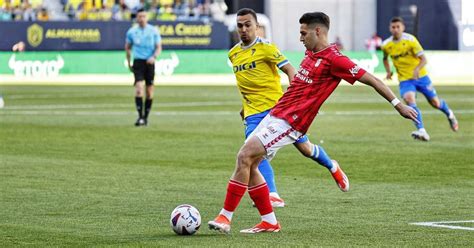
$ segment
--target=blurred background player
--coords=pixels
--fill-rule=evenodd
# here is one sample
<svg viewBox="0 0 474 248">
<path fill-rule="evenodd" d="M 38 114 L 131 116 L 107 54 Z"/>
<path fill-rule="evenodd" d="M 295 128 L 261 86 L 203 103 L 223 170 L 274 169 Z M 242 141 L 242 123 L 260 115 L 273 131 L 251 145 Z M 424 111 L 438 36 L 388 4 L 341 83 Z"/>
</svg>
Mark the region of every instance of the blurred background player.
<svg viewBox="0 0 474 248">
<path fill-rule="evenodd" d="M 367 51 L 372 52 L 370 53 L 375 53 L 376 51 L 381 49 L 382 42 L 382 38 L 377 35 L 377 33 L 374 33 L 370 38 L 365 41 L 365 45 L 367 49 Z"/>
<path fill-rule="evenodd" d="M 374 88 L 377 92 L 393 105 L 396 110 L 404 117 L 415 120 L 417 114 L 415 110 L 401 103 L 390 89 L 381 81 L 355 64 L 347 57 L 341 54 L 335 45 L 330 45 L 328 41 L 328 33 L 330 22 L 329 17 L 321 12 L 305 13 L 300 19 L 300 40 L 307 49 L 299 70 L 293 79 L 288 89 L 269 113 L 260 123 L 241 148 L 237 156 L 237 163 L 228 185 L 224 205 L 219 214 L 214 220 L 208 222 L 209 228 L 215 230 L 226 233 L 230 232 L 233 213 L 238 206 L 247 189 L 261 216 L 261 222 L 252 228 L 241 230 L 241 233 L 251 234 L 265 232 L 279 232 L 281 227 L 277 220 L 270 201 L 268 188 L 265 181 L 258 168 L 259 163 L 264 157 L 268 159 L 274 157 L 277 151 L 284 146 L 292 144 L 306 133 L 317 114 L 321 106 L 336 88 L 342 79 L 352 84 L 359 81 Z"/>
<path fill-rule="evenodd" d="M 257 36 L 258 22 L 256 13 L 253 9 L 244 8 L 237 11 L 237 29 L 241 41 L 232 48 L 229 52 L 229 59 L 232 63 L 237 82 L 238 87 L 242 97 L 242 103 L 243 107 L 240 113 L 245 125 L 245 136 L 247 139 L 257 126 L 281 97 L 283 94 L 278 69 L 282 70 L 288 77 L 290 82 L 292 81 L 296 71 L 286 58 L 275 45 Z M 295 145 L 303 155 L 312 159 L 329 169 L 339 187 L 343 191 L 348 191 L 349 187 L 349 182 L 345 174 L 335 161 L 332 161 L 322 147 L 310 143 L 306 135 L 296 141 Z M 273 207 L 284 207 L 286 202 L 279 196 L 274 178 L 274 172 L 272 167 L 268 160 L 263 159 L 258 168 L 266 181 L 270 192 L 270 198 Z"/>
<path fill-rule="evenodd" d="M 135 103 L 138 114 L 138 118 L 134 126 L 146 126 L 148 123 L 148 116 L 152 106 L 154 89 L 155 61 L 160 54 L 162 49 L 161 41 L 161 37 L 157 28 L 152 25 L 148 24 L 147 17 L 147 13 L 143 8 L 137 11 L 136 19 L 138 26 L 131 27 L 126 34 L 126 42 L 125 47 L 128 66 L 134 74 L 135 82 Z M 144 85 L 146 83 L 146 97 L 143 109 Z M 131 63 L 131 51 L 133 51 L 133 67 Z"/>
<path fill-rule="evenodd" d="M 454 132 L 458 130 L 458 122 L 453 112 L 448 106 L 445 100 L 439 99 L 425 68 L 427 60 L 422 47 L 415 36 L 404 32 L 405 26 L 402 17 L 394 17 L 391 21 L 389 29 L 392 36 L 383 41 L 382 48 L 384 55 L 383 60 L 385 69 L 387 73 L 386 79 L 391 79 L 392 74 L 388 60 L 389 55 L 398 74 L 400 94 L 406 103 L 418 112 L 418 122 L 414 122 L 417 130 L 411 133 L 413 138 L 424 141 L 429 141 L 430 137 L 424 127 L 421 113 L 416 104 L 416 95 L 417 91 L 422 93 L 433 107 L 442 111 L 447 117 L 451 128 Z"/>
</svg>

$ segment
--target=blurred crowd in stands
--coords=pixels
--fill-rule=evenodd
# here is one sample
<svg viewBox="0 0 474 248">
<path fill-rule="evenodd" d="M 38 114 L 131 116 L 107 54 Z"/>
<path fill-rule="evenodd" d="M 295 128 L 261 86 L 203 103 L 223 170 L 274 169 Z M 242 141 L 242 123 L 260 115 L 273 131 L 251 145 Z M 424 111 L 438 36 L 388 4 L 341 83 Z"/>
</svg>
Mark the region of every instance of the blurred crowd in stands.
<svg viewBox="0 0 474 248">
<path fill-rule="evenodd" d="M 22 20 L 29 21 L 29 20 L 34 21 L 34 20 L 47 21 L 49 18 L 47 10 L 43 8 L 42 4 L 43 0 L 30 0 L 26 1 L 16 0 L 0 0 L 0 21 Z"/>
<path fill-rule="evenodd" d="M 223 21 L 227 7 L 224 0 L 0 0 L 0 21 L 38 21 L 59 20 L 100 21 L 110 21 L 133 20 L 135 16 L 136 11 L 143 8 L 149 12 L 149 20 L 174 21 L 193 20 L 207 20 L 211 19 Z"/>
</svg>

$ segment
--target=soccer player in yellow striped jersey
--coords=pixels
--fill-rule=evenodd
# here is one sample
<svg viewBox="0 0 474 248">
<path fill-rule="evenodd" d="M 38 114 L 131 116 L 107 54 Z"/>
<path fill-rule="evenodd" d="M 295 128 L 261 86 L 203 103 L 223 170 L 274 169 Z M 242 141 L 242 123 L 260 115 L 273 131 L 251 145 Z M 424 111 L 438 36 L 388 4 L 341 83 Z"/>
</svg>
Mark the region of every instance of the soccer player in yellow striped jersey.
<svg viewBox="0 0 474 248">
<path fill-rule="evenodd" d="M 430 138 L 424 126 L 421 113 L 416 104 L 416 92 L 422 93 L 433 107 L 439 109 L 447 116 L 451 128 L 454 132 L 458 130 L 458 122 L 454 114 L 445 101 L 439 98 L 432 84 L 425 67 L 427 60 L 422 47 L 415 36 L 404 32 L 405 28 L 402 17 L 393 17 L 389 26 L 392 36 L 382 42 L 382 50 L 384 54 L 383 60 L 385 69 L 387 73 L 386 79 L 391 79 L 392 74 L 388 60 L 389 56 L 398 74 L 400 94 L 408 105 L 414 108 L 418 113 L 417 122 L 413 122 L 418 129 L 411 134 L 413 138 L 427 142 Z"/>
<path fill-rule="evenodd" d="M 242 99 L 242 109 L 240 113 L 245 125 L 245 134 L 246 139 L 275 105 L 283 94 L 278 71 L 281 70 L 287 75 L 290 83 L 296 72 L 285 56 L 279 50 L 275 45 L 257 36 L 256 33 L 258 26 L 256 13 L 251 9 L 245 8 L 237 11 L 237 28 L 241 41 L 230 50 L 228 56 L 232 64 L 237 83 Z M 342 191 L 347 191 L 349 186 L 347 178 L 335 161 L 331 160 L 322 147 L 312 144 L 305 135 L 295 142 L 296 148 L 305 156 L 317 162 L 331 171 L 334 178 Z M 285 204 L 278 194 L 274 179 L 274 173 L 269 161 L 263 159 L 258 168 L 265 180 L 270 192 L 270 198 L 273 207 L 283 207 Z"/>
</svg>

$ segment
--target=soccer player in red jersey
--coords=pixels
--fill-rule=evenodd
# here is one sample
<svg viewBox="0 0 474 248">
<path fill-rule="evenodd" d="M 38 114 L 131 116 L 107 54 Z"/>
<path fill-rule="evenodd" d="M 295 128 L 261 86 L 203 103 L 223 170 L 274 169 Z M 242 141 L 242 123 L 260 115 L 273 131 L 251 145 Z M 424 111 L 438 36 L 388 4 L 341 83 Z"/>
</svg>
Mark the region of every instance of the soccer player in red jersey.
<svg viewBox="0 0 474 248">
<path fill-rule="evenodd" d="M 264 158 L 271 159 L 281 147 L 292 144 L 300 137 L 306 133 L 321 106 L 338 85 L 342 79 L 352 84 L 358 81 L 372 87 L 383 97 L 392 104 L 403 117 L 416 121 L 416 111 L 400 102 L 389 88 L 379 79 L 359 67 L 348 58 L 340 53 L 336 46 L 328 44 L 329 17 L 321 12 L 305 13 L 300 19 L 300 40 L 306 48 L 305 56 L 298 71 L 287 90 L 268 115 L 264 118 L 239 151 L 235 169 L 228 184 L 224 206 L 218 216 L 213 220 L 208 222 L 209 228 L 220 232 L 229 233 L 232 216 L 246 190 L 254 202 L 261 216 L 261 222 L 252 228 L 241 230 L 242 233 L 279 232 L 281 227 L 277 220 L 270 202 L 268 187 L 258 169 L 259 162 Z"/>
</svg>

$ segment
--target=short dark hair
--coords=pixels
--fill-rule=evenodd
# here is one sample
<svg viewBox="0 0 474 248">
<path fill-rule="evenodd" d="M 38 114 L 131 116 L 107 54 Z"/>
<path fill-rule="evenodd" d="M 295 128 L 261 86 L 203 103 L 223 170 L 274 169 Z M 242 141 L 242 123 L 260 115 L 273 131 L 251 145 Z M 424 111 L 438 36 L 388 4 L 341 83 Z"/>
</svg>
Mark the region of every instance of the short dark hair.
<svg viewBox="0 0 474 248">
<path fill-rule="evenodd" d="M 136 12 L 137 14 L 141 12 L 146 12 L 145 8 L 139 8 Z"/>
<path fill-rule="evenodd" d="M 399 16 L 396 16 L 392 18 L 390 22 L 393 23 L 398 22 L 402 22 L 400 23 L 404 24 L 404 22 L 403 18 Z"/>
<path fill-rule="evenodd" d="M 324 25 L 328 30 L 330 26 L 330 18 L 325 13 L 321 12 L 308 12 L 310 13 L 306 13 L 299 19 L 299 23 L 301 24 L 305 24 L 309 25 L 314 24 L 320 24 Z"/>
<path fill-rule="evenodd" d="M 254 17 L 255 21 L 259 22 L 258 21 L 257 19 L 257 15 L 256 13 L 253 9 L 247 8 L 243 8 L 237 11 L 237 16 L 243 16 L 249 14 L 250 14 Z"/>
</svg>

